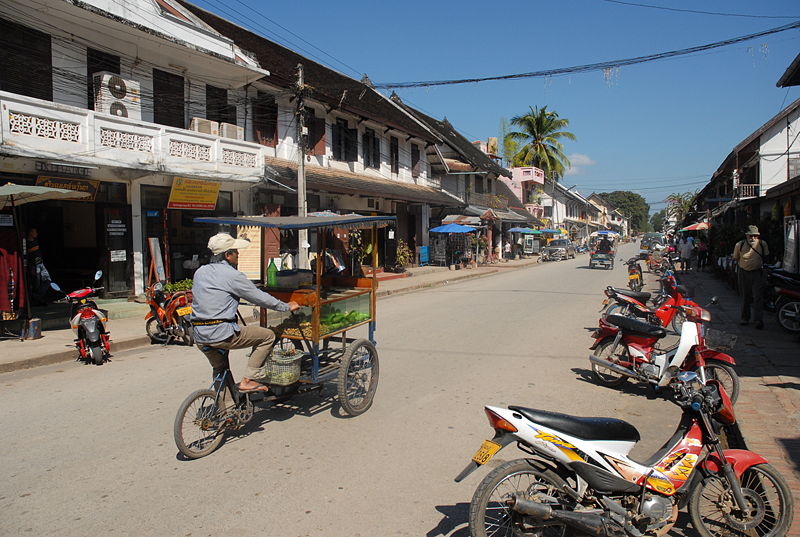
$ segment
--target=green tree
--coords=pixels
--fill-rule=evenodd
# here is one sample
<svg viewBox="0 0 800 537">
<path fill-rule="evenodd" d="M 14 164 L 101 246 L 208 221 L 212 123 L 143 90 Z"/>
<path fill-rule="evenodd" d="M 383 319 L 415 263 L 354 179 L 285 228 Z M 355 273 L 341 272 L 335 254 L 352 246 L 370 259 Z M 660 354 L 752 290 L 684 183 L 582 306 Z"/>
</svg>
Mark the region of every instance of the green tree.
<svg viewBox="0 0 800 537">
<path fill-rule="evenodd" d="M 666 220 L 666 209 L 663 209 L 650 216 L 650 223 L 655 231 L 662 231 Z"/>
<path fill-rule="evenodd" d="M 667 203 L 667 214 L 671 217 L 675 218 L 679 226 L 683 224 L 684 219 L 688 216 L 693 206 L 699 190 L 693 192 L 677 193 L 670 194 L 666 199 Z"/>
<path fill-rule="evenodd" d="M 542 169 L 548 177 L 562 177 L 565 171 L 570 165 L 569 160 L 563 152 L 563 146 L 559 139 L 576 140 L 575 134 L 564 130 L 569 124 L 569 120 L 562 118 L 555 112 L 549 111 L 544 107 L 530 107 L 529 113 L 511 118 L 511 124 L 519 129 L 506 134 L 504 141 L 509 140 L 518 144 L 523 144 L 511 159 L 511 166 L 533 166 Z"/>
<path fill-rule="evenodd" d="M 613 205 L 630 219 L 631 229 L 634 231 L 645 231 L 649 229 L 648 215 L 649 213 L 649 205 L 641 195 L 628 191 L 616 191 L 608 193 L 598 193 L 599 196 Z"/>
</svg>

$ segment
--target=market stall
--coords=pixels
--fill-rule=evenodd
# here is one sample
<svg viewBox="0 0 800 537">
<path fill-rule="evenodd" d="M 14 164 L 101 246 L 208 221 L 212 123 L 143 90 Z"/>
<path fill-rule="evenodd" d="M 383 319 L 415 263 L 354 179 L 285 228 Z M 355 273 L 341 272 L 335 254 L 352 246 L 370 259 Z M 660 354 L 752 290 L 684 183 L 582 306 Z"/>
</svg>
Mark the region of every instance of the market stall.
<svg viewBox="0 0 800 537">
<path fill-rule="evenodd" d="M 457 265 L 464 261 L 473 259 L 473 254 L 477 259 L 477 253 L 473 253 L 472 242 L 472 237 L 469 233 L 477 232 L 477 228 L 451 223 L 429 229 L 429 233 L 433 233 L 437 235 L 431 237 L 433 255 L 432 256 L 433 262 L 442 265 Z"/>
</svg>

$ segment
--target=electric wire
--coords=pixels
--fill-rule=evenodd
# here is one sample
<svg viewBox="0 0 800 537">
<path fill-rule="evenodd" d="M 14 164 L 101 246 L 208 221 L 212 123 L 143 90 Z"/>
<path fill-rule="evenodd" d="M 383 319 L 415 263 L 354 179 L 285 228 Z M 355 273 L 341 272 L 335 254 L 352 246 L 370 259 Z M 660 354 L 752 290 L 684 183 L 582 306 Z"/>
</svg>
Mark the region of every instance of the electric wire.
<svg viewBox="0 0 800 537">
<path fill-rule="evenodd" d="M 756 15 L 716 12 L 675 8 L 630 2 L 619 0 L 600 0 L 604 2 L 630 6 L 677 12 L 692 13 L 697 14 L 721 16 L 749 18 L 770 19 L 799 19 L 800 15 L 783 16 L 767 15 Z"/>
</svg>

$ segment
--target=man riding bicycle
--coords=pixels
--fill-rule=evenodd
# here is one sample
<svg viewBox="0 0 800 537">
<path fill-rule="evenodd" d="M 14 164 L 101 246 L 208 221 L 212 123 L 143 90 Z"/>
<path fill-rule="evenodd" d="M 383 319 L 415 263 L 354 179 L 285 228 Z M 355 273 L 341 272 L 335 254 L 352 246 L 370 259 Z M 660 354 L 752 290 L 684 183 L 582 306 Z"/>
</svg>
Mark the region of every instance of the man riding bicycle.
<svg viewBox="0 0 800 537">
<path fill-rule="evenodd" d="M 237 270 L 239 250 L 250 246 L 250 241 L 237 239 L 226 233 L 218 233 L 209 239 L 208 247 L 215 256 L 221 256 L 220 260 L 201 267 L 194 274 L 192 291 L 193 295 L 191 321 L 194 327 L 195 341 L 212 366 L 214 377 L 230 368 L 227 353 L 222 353 L 219 349 L 228 350 L 248 347 L 252 348 L 245 375 L 238 386 L 241 391 L 268 391 L 268 387 L 258 381 L 264 379 L 264 365 L 275 342 L 275 333 L 268 328 L 257 326 L 238 326 L 237 317 L 240 297 L 255 305 L 279 311 L 295 311 L 301 307 L 294 300 L 286 303 L 260 290 L 241 272 Z"/>
</svg>

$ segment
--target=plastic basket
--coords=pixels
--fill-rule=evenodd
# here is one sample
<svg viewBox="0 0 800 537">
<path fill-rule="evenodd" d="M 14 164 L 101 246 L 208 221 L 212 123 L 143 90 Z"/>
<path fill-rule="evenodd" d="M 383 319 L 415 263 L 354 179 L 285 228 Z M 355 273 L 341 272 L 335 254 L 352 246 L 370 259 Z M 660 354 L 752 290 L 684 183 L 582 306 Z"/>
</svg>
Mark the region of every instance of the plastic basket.
<svg viewBox="0 0 800 537">
<path fill-rule="evenodd" d="M 733 334 L 730 334 L 720 330 L 710 329 L 705 329 L 705 342 L 707 347 L 719 350 L 732 350 L 735 346 L 738 336 Z"/>
<path fill-rule="evenodd" d="M 304 354 L 302 351 L 294 348 L 288 349 L 275 348 L 265 364 L 265 375 L 268 380 L 268 383 L 280 386 L 288 386 L 294 384 L 299 380 L 301 369 L 301 360 Z"/>
</svg>

